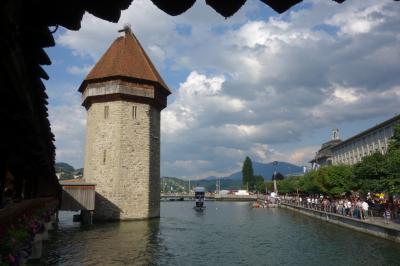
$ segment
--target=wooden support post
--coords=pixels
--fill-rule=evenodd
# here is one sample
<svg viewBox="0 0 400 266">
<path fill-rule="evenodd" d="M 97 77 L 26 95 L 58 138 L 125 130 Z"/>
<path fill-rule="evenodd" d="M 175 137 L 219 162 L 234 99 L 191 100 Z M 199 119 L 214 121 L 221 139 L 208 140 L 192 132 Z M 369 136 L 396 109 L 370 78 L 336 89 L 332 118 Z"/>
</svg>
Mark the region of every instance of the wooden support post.
<svg viewBox="0 0 400 266">
<path fill-rule="evenodd" d="M 82 226 L 83 225 L 92 225 L 93 221 L 93 211 L 85 210 L 81 210 L 81 215 L 80 213 L 81 219 Z"/>
</svg>

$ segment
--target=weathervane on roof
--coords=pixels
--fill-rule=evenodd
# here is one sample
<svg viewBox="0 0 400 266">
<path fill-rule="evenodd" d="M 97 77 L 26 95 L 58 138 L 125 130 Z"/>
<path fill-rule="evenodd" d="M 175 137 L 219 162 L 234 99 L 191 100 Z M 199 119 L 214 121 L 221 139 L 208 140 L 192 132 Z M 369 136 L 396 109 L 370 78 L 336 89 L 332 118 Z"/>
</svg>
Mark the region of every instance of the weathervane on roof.
<svg viewBox="0 0 400 266">
<path fill-rule="evenodd" d="M 117 31 L 120 32 L 125 32 L 125 35 L 130 34 L 132 32 L 131 28 L 131 24 L 127 23 L 125 23 L 123 27 L 124 28 Z"/>
</svg>

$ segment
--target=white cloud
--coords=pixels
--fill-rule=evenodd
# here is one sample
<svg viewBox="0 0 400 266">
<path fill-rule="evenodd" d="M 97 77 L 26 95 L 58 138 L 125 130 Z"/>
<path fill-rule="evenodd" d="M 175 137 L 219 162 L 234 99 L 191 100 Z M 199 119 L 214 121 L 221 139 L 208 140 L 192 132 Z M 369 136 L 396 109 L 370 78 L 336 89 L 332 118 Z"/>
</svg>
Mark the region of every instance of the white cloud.
<svg viewBox="0 0 400 266">
<path fill-rule="evenodd" d="M 314 158 L 315 154 L 321 147 L 319 146 L 312 146 L 308 147 L 303 147 L 292 151 L 289 158 L 289 162 L 299 165 L 307 165 L 310 160 Z"/>
<path fill-rule="evenodd" d="M 55 141 L 56 148 L 56 160 L 62 162 L 68 162 L 77 167 L 83 167 L 84 147 L 84 143 L 86 120 L 86 116 L 85 109 L 80 104 L 80 96 L 78 92 L 68 92 L 62 91 L 54 93 L 53 97 L 58 97 L 64 100 L 58 104 L 49 105 L 49 118 L 51 123 L 52 131 L 55 135 L 56 143 Z"/>
<path fill-rule="evenodd" d="M 82 67 L 76 66 L 72 66 L 67 68 L 67 72 L 68 72 L 75 75 L 84 75 L 88 74 L 88 73 L 93 67 L 93 65 L 86 65 Z"/>
<path fill-rule="evenodd" d="M 243 108 L 243 104 L 240 100 L 221 95 L 221 89 L 225 79 L 223 76 L 216 76 L 209 78 L 194 71 L 190 73 L 185 82 L 181 83 L 175 101 L 163 112 L 162 127 L 162 131 L 168 134 L 173 134 L 178 131 L 186 129 L 189 130 L 197 126 L 203 119 L 207 119 L 207 115 L 211 112 L 224 112 L 222 113 L 237 112 Z"/>
<path fill-rule="evenodd" d="M 376 27 L 384 22 L 384 18 L 380 15 L 389 15 L 394 12 L 385 11 L 384 8 L 386 3 L 381 2 L 379 3 L 374 3 L 372 6 L 370 1 L 365 1 L 367 2 L 360 5 L 352 5 L 343 11 L 331 17 L 330 19 L 326 20 L 326 23 L 339 27 L 342 34 L 356 35 L 357 34 L 364 34 L 369 32 Z"/>
<path fill-rule="evenodd" d="M 349 103 L 353 103 L 360 99 L 360 96 L 356 89 L 352 88 L 347 88 L 340 86 L 339 86 L 335 88 L 332 97 L 333 95 L 333 100 L 331 100 L 335 103 L 340 102 Z"/>
</svg>

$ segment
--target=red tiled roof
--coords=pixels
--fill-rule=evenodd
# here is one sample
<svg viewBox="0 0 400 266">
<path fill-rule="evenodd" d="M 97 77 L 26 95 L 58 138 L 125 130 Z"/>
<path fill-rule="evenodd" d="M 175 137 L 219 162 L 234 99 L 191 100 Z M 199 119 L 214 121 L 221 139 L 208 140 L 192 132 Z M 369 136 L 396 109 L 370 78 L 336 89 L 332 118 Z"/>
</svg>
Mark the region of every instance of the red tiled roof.
<svg viewBox="0 0 400 266">
<path fill-rule="evenodd" d="M 171 92 L 159 74 L 134 34 L 127 30 L 125 35 L 117 38 L 89 73 L 80 87 L 79 91 L 83 91 L 88 83 L 105 80 L 127 78 L 146 82 L 157 83 L 169 93 Z"/>
</svg>

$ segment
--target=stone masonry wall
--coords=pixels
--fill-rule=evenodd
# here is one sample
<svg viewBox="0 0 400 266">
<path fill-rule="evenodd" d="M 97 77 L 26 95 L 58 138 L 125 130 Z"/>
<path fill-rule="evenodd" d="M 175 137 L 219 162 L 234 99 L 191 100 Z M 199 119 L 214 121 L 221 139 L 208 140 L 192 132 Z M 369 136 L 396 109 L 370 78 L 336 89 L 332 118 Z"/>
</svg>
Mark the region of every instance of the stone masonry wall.
<svg viewBox="0 0 400 266">
<path fill-rule="evenodd" d="M 87 114 L 86 152 L 85 156 L 84 177 L 87 181 L 96 183 L 96 201 L 94 219 L 101 220 L 111 220 L 144 219 L 159 216 L 160 156 L 160 112 L 149 105 L 125 101 L 114 101 L 103 103 L 93 103 L 90 107 Z M 104 117 L 105 106 L 108 106 L 108 118 Z M 136 109 L 136 116 L 133 110 L 134 105 Z"/>
</svg>

